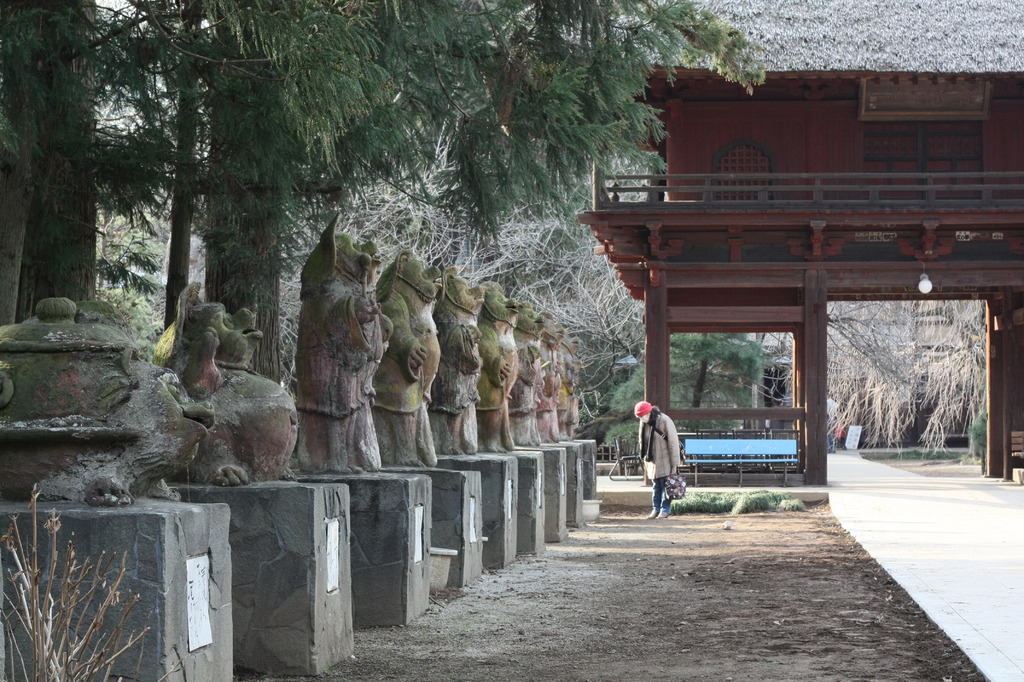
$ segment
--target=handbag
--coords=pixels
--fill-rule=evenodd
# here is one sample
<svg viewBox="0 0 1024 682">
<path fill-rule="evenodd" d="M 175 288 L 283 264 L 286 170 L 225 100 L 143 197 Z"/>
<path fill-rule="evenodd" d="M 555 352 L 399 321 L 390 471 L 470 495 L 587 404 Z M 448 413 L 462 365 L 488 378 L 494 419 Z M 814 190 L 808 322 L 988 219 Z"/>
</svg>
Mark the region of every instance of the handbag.
<svg viewBox="0 0 1024 682">
<path fill-rule="evenodd" d="M 686 480 L 684 474 L 670 474 L 665 479 L 663 488 L 665 497 L 671 500 L 682 499 L 686 493 Z"/>
</svg>

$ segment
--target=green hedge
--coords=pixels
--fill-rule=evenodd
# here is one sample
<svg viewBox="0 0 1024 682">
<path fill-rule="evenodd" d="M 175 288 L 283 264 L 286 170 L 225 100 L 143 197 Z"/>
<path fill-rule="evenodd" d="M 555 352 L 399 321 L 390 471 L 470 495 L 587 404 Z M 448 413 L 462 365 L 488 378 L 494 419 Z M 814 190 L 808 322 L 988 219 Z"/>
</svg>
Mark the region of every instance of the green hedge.
<svg viewBox="0 0 1024 682">
<path fill-rule="evenodd" d="M 723 493 L 689 492 L 682 500 L 674 500 L 671 505 L 671 514 L 676 515 L 691 513 L 725 513 L 738 514 L 768 511 L 802 511 L 806 508 L 802 501 L 790 495 L 766 490 L 756 490 L 747 492 Z"/>
</svg>

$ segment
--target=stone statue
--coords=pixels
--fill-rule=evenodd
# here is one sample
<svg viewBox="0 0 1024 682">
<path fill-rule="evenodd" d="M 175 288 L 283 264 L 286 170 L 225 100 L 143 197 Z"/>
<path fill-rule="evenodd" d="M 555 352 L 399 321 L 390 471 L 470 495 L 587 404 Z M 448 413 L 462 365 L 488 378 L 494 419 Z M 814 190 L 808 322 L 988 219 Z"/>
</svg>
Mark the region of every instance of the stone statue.
<svg viewBox="0 0 1024 682">
<path fill-rule="evenodd" d="M 123 331 L 128 328 L 112 305 L 98 302 L 75 303 L 65 298 L 50 298 L 38 302 L 35 318 L 0 328 L 0 495 L 7 500 L 26 500 L 37 483 L 43 499 L 68 499 L 96 506 L 122 506 L 146 496 L 180 499 L 164 482 L 164 478 L 187 466 L 214 420 L 211 405 L 187 402 L 175 373 L 139 358 L 133 338 Z"/>
<path fill-rule="evenodd" d="M 579 397 L 577 392 L 580 364 L 576 358 L 579 348 L 579 342 L 567 334 L 562 338 L 559 348 L 559 358 L 562 369 L 562 379 L 557 412 L 559 421 L 560 435 L 561 439 L 567 441 L 573 440 L 579 414 Z"/>
<path fill-rule="evenodd" d="M 177 372 L 190 398 L 210 401 L 218 417 L 207 438 L 199 446 L 196 456 L 178 478 L 186 481 L 224 486 L 244 485 L 252 481 L 266 481 L 292 477 L 287 468 L 296 441 L 298 416 L 289 393 L 277 383 L 251 371 L 251 358 L 263 334 L 255 329 L 255 314 L 244 308 L 230 316 L 221 303 L 204 303 L 199 300 L 199 283 L 191 283 L 179 296 L 175 320 L 162 335 L 154 354 L 154 362 Z"/>
<path fill-rule="evenodd" d="M 519 316 L 514 331 L 518 354 L 518 375 L 510 394 L 509 403 L 510 420 L 513 439 L 517 446 L 537 446 L 542 442 L 537 424 L 537 408 L 540 389 L 541 367 L 540 335 L 543 328 L 544 318 L 528 304 L 520 304 Z"/>
<path fill-rule="evenodd" d="M 448 268 L 442 276 L 441 294 L 433 314 L 440 345 L 440 364 L 431 389 L 431 402 L 428 408 L 435 450 L 440 455 L 462 455 L 475 454 L 478 449 L 476 406 L 479 399 L 478 385 L 481 369 L 481 360 L 478 347 L 480 332 L 477 325 L 477 319 L 484 302 L 484 293 L 480 287 L 472 287 L 467 280 L 458 276 L 456 268 Z"/>
<path fill-rule="evenodd" d="M 550 313 L 543 313 L 544 325 L 541 335 L 541 392 L 538 400 L 537 423 L 542 442 L 549 443 L 559 442 L 561 438 L 559 422 L 557 411 L 562 382 L 562 370 L 558 351 L 565 330 L 553 317 Z"/>
<path fill-rule="evenodd" d="M 437 331 L 432 315 L 440 287 L 437 282 L 441 274 L 437 267 L 426 267 L 408 250 L 403 250 L 382 274 L 378 294 L 383 313 L 391 320 L 393 331 L 386 351 L 373 381 L 377 396 L 373 414 L 383 466 L 436 466 L 436 456 L 427 409 L 431 399 L 431 387 L 438 369 L 440 353 Z"/>
<path fill-rule="evenodd" d="M 381 459 L 372 413 L 374 398 L 373 378 L 380 364 L 390 331 L 390 322 L 381 313 L 376 294 L 377 271 L 380 265 L 375 246 L 369 242 L 357 247 L 348 235 L 336 234 L 337 216 L 325 230 L 304 266 L 301 275 L 301 305 L 296 353 L 297 407 L 299 415 L 298 469 L 304 473 L 357 473 L 380 470 Z"/>
<path fill-rule="evenodd" d="M 478 387 L 480 399 L 477 408 L 480 452 L 506 452 L 515 449 L 510 423 L 508 399 L 518 374 L 518 354 L 513 330 L 518 318 L 518 303 L 505 297 L 501 288 L 496 282 L 485 282 L 480 286 L 484 289 L 485 299 L 479 322 L 481 335 L 479 345 L 482 367 Z"/>
</svg>

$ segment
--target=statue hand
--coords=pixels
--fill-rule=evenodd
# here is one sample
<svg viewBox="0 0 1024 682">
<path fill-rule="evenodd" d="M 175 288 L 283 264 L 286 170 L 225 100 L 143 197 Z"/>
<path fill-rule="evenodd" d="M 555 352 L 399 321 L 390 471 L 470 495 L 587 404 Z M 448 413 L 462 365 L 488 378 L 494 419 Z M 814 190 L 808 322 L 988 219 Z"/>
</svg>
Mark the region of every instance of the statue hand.
<svg viewBox="0 0 1024 682">
<path fill-rule="evenodd" d="M 380 312 L 379 304 L 371 299 L 367 299 L 362 302 L 362 305 L 357 305 L 356 316 L 357 321 L 361 324 L 366 324 L 375 320 Z"/>
<path fill-rule="evenodd" d="M 413 347 L 410 351 L 408 359 L 408 365 L 411 375 L 418 379 L 420 370 L 423 366 L 427 358 L 427 351 L 425 347 L 417 343 Z"/>
</svg>

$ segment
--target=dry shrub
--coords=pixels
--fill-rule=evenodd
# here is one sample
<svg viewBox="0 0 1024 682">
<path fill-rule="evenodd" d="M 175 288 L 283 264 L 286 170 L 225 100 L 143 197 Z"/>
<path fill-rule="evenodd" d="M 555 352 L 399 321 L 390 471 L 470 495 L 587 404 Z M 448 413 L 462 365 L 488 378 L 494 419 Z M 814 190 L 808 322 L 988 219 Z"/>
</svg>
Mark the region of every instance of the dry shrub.
<svg viewBox="0 0 1024 682">
<path fill-rule="evenodd" d="M 122 594 L 121 584 L 126 572 L 126 561 L 124 553 L 115 569 L 115 557 L 102 552 L 97 559 L 81 559 L 76 552 L 73 535 L 62 547 L 59 541 L 60 517 L 52 511 L 42 526 L 46 533 L 40 538 L 37 504 L 38 492 L 34 490 L 29 505 L 32 522 L 32 536 L 24 539 L 13 515 L 8 532 L 0 539 L 14 565 L 6 572 L 13 589 L 4 596 L 10 608 L 4 614 L 5 627 L 13 651 L 10 657 L 10 679 L 31 682 L 90 682 L 110 679 L 114 664 L 145 636 L 148 627 L 139 632 L 125 633 L 125 625 L 129 615 L 140 599 L 138 594 Z M 42 542 L 48 543 L 48 551 L 41 552 Z"/>
</svg>

